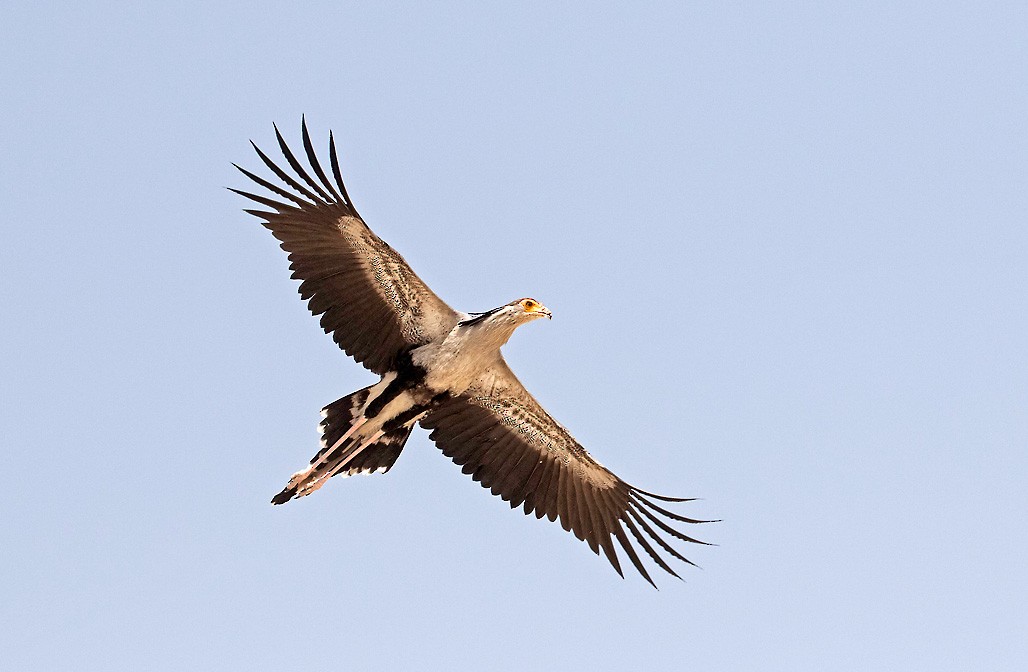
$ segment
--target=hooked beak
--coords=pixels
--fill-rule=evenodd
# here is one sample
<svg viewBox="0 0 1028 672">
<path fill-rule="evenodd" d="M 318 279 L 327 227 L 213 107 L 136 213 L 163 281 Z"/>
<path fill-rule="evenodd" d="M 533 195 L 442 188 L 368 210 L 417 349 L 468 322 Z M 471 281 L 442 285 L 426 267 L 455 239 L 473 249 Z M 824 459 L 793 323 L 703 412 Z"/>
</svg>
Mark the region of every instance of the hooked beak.
<svg viewBox="0 0 1028 672">
<path fill-rule="evenodd" d="M 540 307 L 536 312 L 547 317 L 547 318 L 552 320 L 552 312 L 548 308 L 544 307 Z"/>
</svg>

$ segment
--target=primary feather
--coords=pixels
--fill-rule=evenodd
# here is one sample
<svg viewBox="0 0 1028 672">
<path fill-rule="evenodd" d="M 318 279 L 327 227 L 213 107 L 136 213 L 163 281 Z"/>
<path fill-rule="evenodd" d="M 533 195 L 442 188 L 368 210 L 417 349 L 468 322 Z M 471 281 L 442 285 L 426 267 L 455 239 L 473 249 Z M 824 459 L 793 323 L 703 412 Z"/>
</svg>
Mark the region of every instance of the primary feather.
<svg viewBox="0 0 1028 672">
<path fill-rule="evenodd" d="M 636 546 L 663 570 L 677 577 L 662 553 L 691 564 L 667 539 L 703 544 L 675 528 L 673 524 L 710 522 L 680 516 L 650 501 L 686 502 L 691 500 L 660 496 L 632 487 L 594 460 L 563 426 L 556 422 L 517 380 L 499 351 L 519 325 L 551 313 L 534 299 L 524 298 L 482 313 L 462 313 L 452 309 L 424 284 L 400 255 L 371 231 L 352 205 L 342 180 L 334 140 L 330 134 L 329 151 L 333 182 L 318 161 L 304 120 L 301 126 L 302 142 L 312 176 L 293 153 L 276 127 L 276 142 L 292 172 L 285 171 L 254 145 L 259 158 L 284 186 L 280 186 L 238 166 L 242 173 L 281 200 L 232 189 L 271 210 L 246 210 L 260 218 L 288 254 L 293 278 L 301 281 L 299 293 L 339 347 L 381 378 L 378 383 L 325 406 L 322 446 L 307 468 L 298 472 L 272 501 L 277 504 L 314 492 L 333 476 L 386 471 L 394 464 L 414 424 L 421 423 L 444 454 L 490 491 L 524 512 L 556 521 L 608 561 L 623 576 L 616 548 L 620 547 L 639 573 L 653 584 Z"/>
</svg>

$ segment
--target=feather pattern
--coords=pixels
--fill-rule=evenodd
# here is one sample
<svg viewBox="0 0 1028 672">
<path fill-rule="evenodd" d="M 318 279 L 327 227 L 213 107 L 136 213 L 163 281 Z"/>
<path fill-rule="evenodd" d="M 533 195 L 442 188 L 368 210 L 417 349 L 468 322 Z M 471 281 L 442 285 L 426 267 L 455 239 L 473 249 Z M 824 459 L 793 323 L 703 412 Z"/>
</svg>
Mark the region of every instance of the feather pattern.
<svg viewBox="0 0 1028 672">
<path fill-rule="evenodd" d="M 706 543 L 685 535 L 660 518 L 687 523 L 713 522 L 684 517 L 649 502 L 643 495 L 666 501 L 683 502 L 691 500 L 653 495 L 627 484 L 593 459 L 562 425 L 556 422 L 524 388 L 501 357 L 463 394 L 448 400 L 421 421 L 438 447 L 476 481 L 516 507 L 523 503 L 525 513 L 548 518 L 587 543 L 596 554 L 601 551 L 618 573 L 623 575 L 612 540 L 616 540 L 638 572 L 649 582 L 655 585 L 635 547 L 641 548 L 659 568 L 678 578 L 660 551 L 687 563 L 692 564 L 662 536 L 662 532 L 678 540 L 700 544 Z"/>
<path fill-rule="evenodd" d="M 386 472 L 400 455 L 415 416 L 387 431 L 363 430 L 373 389 L 387 390 L 402 370 L 420 369 L 425 378 L 407 378 L 409 395 L 432 387 L 417 407 L 402 412 L 426 413 L 420 420 L 442 452 L 474 480 L 524 513 L 556 522 L 607 560 L 624 577 L 617 546 L 643 578 L 655 585 L 642 560 L 642 554 L 671 576 L 679 577 L 665 556 L 693 564 L 667 540 L 704 544 L 673 526 L 709 522 L 683 516 L 653 502 L 680 503 L 692 500 L 662 496 L 630 486 L 593 459 L 574 438 L 541 407 L 511 372 L 498 350 L 514 328 L 504 315 L 505 305 L 483 313 L 457 313 L 426 286 L 397 252 L 370 230 L 352 204 L 342 179 L 334 139 L 329 133 L 329 174 L 318 159 L 304 118 L 301 125 L 304 165 L 275 126 L 275 135 L 286 169 L 251 142 L 259 158 L 278 183 L 236 165 L 238 170 L 270 195 L 231 189 L 268 210 L 246 209 L 269 229 L 289 256 L 291 277 L 300 281 L 298 293 L 341 349 L 384 379 L 377 385 L 353 393 L 323 408 L 322 449 L 312 460 L 310 469 L 295 474 L 288 487 L 271 501 L 278 504 L 313 491 L 334 474 Z M 441 370 L 450 336 L 477 333 L 493 340 L 457 340 L 462 358 L 458 371 L 474 366 L 465 377 L 440 377 L 454 387 L 437 388 L 428 376 Z M 311 477 L 305 491 L 292 483 L 309 472 Z M 476 349 L 485 358 L 477 363 L 471 355 Z M 508 325 L 496 332 L 494 322 Z"/>
<path fill-rule="evenodd" d="M 235 189 L 231 190 L 272 210 L 271 212 L 251 210 L 275 236 L 288 254 L 293 278 L 301 281 L 299 291 L 314 315 L 321 315 L 321 326 L 345 352 L 372 371 L 382 375 L 395 368 L 397 358 L 408 349 L 443 338 L 461 317 L 430 290 L 398 253 L 369 229 L 352 205 L 342 183 L 334 140 L 330 140 L 330 165 L 337 184 L 332 183 L 316 157 L 304 119 L 301 129 L 305 153 L 314 178 L 289 148 L 276 126 L 276 139 L 292 175 L 253 144 L 260 159 L 288 190 L 236 165 L 244 175 L 285 202 Z"/>
</svg>

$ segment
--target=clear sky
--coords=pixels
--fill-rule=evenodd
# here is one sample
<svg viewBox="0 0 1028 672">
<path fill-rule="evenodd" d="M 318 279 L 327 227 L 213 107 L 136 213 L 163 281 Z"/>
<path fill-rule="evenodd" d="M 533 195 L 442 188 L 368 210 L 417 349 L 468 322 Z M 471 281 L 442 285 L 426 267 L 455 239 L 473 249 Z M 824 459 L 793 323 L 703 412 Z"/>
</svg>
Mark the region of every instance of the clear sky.
<svg viewBox="0 0 1028 672">
<path fill-rule="evenodd" d="M 1028 6 L 1024 2 L 554 3 L 238 3 L 6 3 L 0 11 L 0 185 L 4 202 L 0 305 L 0 416 L 5 492 L 0 528 L 0 655 L 11 670 L 365 669 L 1022 670 L 1028 666 L 1028 495 Z M 417 430 L 391 474 L 334 481 L 314 496 L 276 508 L 268 500 L 315 451 L 320 406 L 374 381 L 326 338 L 297 296 L 283 252 L 226 187 L 246 184 L 229 163 L 258 168 L 249 138 L 273 150 L 272 121 L 295 143 L 304 112 L 320 148 L 334 129 L 350 193 L 367 221 L 453 306 L 480 311 L 531 294 L 553 309 L 556 319 L 520 329 L 504 352 L 535 396 L 611 470 L 648 491 L 704 498 L 683 508 L 687 515 L 724 519 L 698 533 L 718 546 L 684 548 L 703 570 L 682 566 L 685 583 L 660 575 L 658 592 L 635 575 L 623 580 L 560 526 L 523 517 L 463 475 Z"/>
</svg>

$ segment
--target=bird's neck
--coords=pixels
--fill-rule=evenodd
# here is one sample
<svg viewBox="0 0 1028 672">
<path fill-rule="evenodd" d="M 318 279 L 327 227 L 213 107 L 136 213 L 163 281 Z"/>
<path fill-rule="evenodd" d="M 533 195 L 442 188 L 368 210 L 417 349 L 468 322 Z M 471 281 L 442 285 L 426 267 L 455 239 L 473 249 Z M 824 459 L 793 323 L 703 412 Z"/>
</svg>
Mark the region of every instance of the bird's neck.
<svg viewBox="0 0 1028 672">
<path fill-rule="evenodd" d="M 480 322 L 462 327 L 462 339 L 467 346 L 485 351 L 498 351 L 510 338 L 518 325 L 517 321 L 511 315 L 494 315 Z"/>
</svg>

